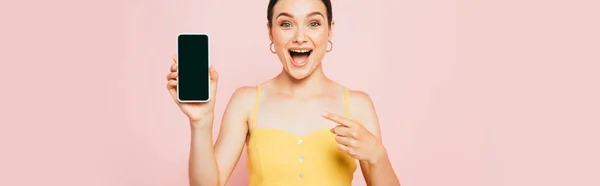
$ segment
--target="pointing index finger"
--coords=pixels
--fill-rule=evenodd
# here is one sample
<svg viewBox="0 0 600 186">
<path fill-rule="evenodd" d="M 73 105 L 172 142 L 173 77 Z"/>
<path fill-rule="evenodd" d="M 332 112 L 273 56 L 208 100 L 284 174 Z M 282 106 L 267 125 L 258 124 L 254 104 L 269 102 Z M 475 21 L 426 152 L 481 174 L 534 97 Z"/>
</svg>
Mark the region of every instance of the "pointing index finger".
<svg viewBox="0 0 600 186">
<path fill-rule="evenodd" d="M 324 112 L 322 115 L 323 117 L 339 124 L 347 127 L 351 127 L 354 126 L 354 123 L 350 120 L 349 119 L 329 112 Z"/>
</svg>

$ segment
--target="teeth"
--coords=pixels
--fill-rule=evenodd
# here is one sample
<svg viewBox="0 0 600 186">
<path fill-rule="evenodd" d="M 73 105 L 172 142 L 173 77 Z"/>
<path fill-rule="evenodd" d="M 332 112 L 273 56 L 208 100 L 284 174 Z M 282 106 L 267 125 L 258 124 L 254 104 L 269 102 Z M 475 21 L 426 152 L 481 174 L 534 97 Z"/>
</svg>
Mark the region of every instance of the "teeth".
<svg viewBox="0 0 600 186">
<path fill-rule="evenodd" d="M 311 50 L 291 50 L 292 52 L 301 53 L 306 53 L 310 51 Z"/>
</svg>

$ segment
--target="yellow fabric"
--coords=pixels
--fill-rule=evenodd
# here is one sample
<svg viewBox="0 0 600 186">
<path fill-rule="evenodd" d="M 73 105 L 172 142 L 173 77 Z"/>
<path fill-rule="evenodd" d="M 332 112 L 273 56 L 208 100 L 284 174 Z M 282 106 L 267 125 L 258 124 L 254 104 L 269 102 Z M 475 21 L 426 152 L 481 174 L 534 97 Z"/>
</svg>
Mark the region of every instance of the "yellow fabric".
<svg viewBox="0 0 600 186">
<path fill-rule="evenodd" d="M 351 185 L 353 175 L 357 167 L 356 162 L 353 158 L 342 152 L 337 147 L 337 143 L 335 140 L 335 134 L 331 133 L 329 128 L 318 130 L 302 136 L 298 136 L 283 130 L 272 128 L 255 128 L 256 115 L 258 111 L 258 106 L 260 102 L 261 90 L 260 85 L 258 85 L 258 94 L 254 110 L 251 130 L 247 147 L 248 160 L 247 164 L 250 178 L 249 186 L 299 186 L 303 185 L 318 186 L 347 186 Z M 348 105 L 348 88 L 344 93 L 345 110 L 346 116 L 349 116 Z"/>
</svg>

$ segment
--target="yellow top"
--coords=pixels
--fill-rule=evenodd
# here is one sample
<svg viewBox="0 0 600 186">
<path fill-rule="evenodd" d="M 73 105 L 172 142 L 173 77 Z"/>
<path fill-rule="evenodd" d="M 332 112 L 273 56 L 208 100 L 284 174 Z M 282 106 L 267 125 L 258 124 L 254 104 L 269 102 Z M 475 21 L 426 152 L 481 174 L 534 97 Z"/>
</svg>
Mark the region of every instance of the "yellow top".
<svg viewBox="0 0 600 186">
<path fill-rule="evenodd" d="M 273 128 L 255 128 L 255 118 L 251 123 L 252 126 L 250 132 L 247 151 L 248 156 L 248 160 L 247 164 L 250 178 L 249 186 L 297 186 L 304 185 L 319 186 L 323 185 L 332 186 L 350 186 L 357 166 L 355 160 L 338 149 L 335 139 L 335 134 L 331 133 L 329 128 L 318 130 L 302 136 L 298 136 L 284 130 Z M 260 101 L 261 88 L 258 84 L 258 94 L 254 110 L 253 117 L 256 118 L 256 115 Z M 349 116 L 348 105 L 348 98 L 349 90 L 345 89 L 344 95 L 345 109 L 346 116 Z"/>
</svg>

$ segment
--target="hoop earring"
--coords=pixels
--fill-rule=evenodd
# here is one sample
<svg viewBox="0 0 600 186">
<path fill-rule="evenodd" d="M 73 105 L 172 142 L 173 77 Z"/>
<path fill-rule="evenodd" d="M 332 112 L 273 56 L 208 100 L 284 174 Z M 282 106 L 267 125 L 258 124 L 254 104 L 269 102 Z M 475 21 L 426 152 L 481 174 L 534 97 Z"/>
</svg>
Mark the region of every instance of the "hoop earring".
<svg viewBox="0 0 600 186">
<path fill-rule="evenodd" d="M 333 43 L 331 41 L 327 41 L 331 44 L 331 48 L 325 51 L 328 52 L 332 51 L 333 47 Z"/>
<path fill-rule="evenodd" d="M 269 46 L 270 51 L 274 54 L 276 54 L 276 50 L 275 52 L 272 48 L 274 43 L 272 42 Z"/>
</svg>

